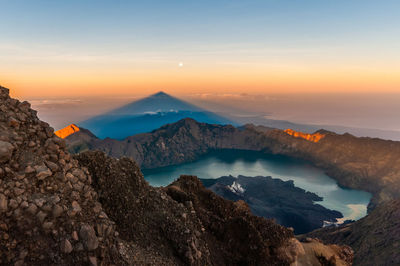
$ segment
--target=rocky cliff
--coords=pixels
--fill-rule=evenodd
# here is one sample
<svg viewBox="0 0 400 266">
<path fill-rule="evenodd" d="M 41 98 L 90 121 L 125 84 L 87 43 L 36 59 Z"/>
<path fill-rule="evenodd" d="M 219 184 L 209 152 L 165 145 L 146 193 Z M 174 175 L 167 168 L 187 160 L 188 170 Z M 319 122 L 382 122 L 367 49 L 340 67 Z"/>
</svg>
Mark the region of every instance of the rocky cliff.
<svg viewBox="0 0 400 266">
<path fill-rule="evenodd" d="M 121 263 L 119 256 L 114 222 L 109 219 L 98 201 L 98 195 L 91 185 L 92 179 L 87 170 L 82 169 L 66 150 L 65 142 L 53 134 L 53 129 L 46 123 L 39 120 L 34 110 L 30 109 L 30 104 L 9 98 L 7 89 L 0 87 L 1 110 L 0 115 L 0 265 L 49 265 L 53 264 L 64 265 L 102 264 Z"/>
<path fill-rule="evenodd" d="M 315 240 L 302 244 L 294 238 L 291 231 L 268 220 L 252 215 L 247 205 L 242 202 L 234 203 L 223 199 L 203 187 L 196 177 L 183 177 L 166 188 L 153 188 L 147 184 L 133 159 L 112 159 L 100 152 L 85 153 L 73 158 L 66 150 L 65 142 L 56 136 L 50 126 L 38 119 L 35 111 L 31 109 L 29 103 L 10 98 L 7 89 L 0 86 L 0 265 L 221 265 L 225 264 L 260 265 L 324 265 L 328 262 L 340 265 L 350 265 L 353 256 L 350 248 L 333 245 L 324 245 Z"/>
</svg>

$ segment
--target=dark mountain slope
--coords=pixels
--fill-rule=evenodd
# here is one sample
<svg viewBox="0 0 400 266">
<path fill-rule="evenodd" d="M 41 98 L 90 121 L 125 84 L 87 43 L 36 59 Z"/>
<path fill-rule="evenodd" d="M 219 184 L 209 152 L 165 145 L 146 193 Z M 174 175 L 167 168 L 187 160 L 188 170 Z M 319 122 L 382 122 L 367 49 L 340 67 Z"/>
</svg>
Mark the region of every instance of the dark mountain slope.
<svg viewBox="0 0 400 266">
<path fill-rule="evenodd" d="M 354 265 L 400 265 L 400 200 L 394 200 L 380 205 L 364 218 L 354 223 L 338 227 L 332 227 L 320 229 L 307 235 L 311 237 L 317 237 L 321 239 L 326 243 L 346 244 L 356 250 L 354 261 Z"/>
</svg>

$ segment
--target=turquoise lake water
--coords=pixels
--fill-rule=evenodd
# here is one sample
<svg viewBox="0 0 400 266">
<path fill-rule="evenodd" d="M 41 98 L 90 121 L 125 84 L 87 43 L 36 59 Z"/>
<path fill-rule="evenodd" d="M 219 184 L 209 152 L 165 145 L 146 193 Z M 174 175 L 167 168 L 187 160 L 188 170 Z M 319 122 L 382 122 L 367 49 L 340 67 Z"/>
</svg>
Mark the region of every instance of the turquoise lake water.
<svg viewBox="0 0 400 266">
<path fill-rule="evenodd" d="M 323 171 L 306 162 L 275 155 L 267 155 L 259 152 L 230 150 L 213 152 L 203 157 L 196 161 L 179 165 L 164 167 L 155 169 L 143 170 L 144 177 L 152 186 L 165 186 L 171 183 L 181 175 L 194 175 L 200 178 L 217 178 L 228 175 L 236 176 L 240 175 L 249 176 L 268 176 L 281 179 L 285 181 L 290 180 L 294 181 L 295 186 L 299 187 L 323 197 L 323 201 L 315 202 L 331 210 L 336 210 L 342 213 L 344 218 L 338 220 L 339 223 L 348 219 L 357 220 L 363 217 L 367 214 L 367 206 L 371 198 L 371 194 L 363 191 L 343 188 L 338 186 L 335 180 L 326 175 Z"/>
</svg>

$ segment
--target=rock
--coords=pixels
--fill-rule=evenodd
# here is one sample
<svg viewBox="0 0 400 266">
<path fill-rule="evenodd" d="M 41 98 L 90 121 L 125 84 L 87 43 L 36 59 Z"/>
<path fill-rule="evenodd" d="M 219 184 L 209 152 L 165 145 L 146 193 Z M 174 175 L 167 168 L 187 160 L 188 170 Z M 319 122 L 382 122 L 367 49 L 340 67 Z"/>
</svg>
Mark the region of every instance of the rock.
<svg viewBox="0 0 400 266">
<path fill-rule="evenodd" d="M 86 177 L 82 170 L 78 169 L 74 169 L 72 173 L 72 175 L 73 175 L 79 179 L 79 180 L 84 182 L 85 180 L 86 182 Z"/>
<path fill-rule="evenodd" d="M 34 201 L 34 202 L 37 206 L 41 208 L 46 202 L 47 201 L 43 198 L 36 198 Z"/>
<path fill-rule="evenodd" d="M 46 166 L 42 165 L 43 166 L 39 166 L 35 167 L 37 173 L 36 176 L 39 180 L 43 180 L 48 177 L 52 175 L 52 173 Z"/>
<path fill-rule="evenodd" d="M 91 266 L 97 266 L 97 258 L 93 256 L 89 256 L 89 262 Z"/>
<path fill-rule="evenodd" d="M 52 213 L 53 217 L 56 218 L 58 217 L 63 213 L 64 209 L 62 207 L 58 205 L 54 205 Z"/>
<path fill-rule="evenodd" d="M 18 206 L 18 202 L 16 200 L 12 199 L 10 199 L 9 203 L 9 207 L 13 208 L 11 209 L 16 209 Z"/>
<path fill-rule="evenodd" d="M 72 204 L 72 210 L 76 212 L 80 212 L 82 210 L 80 206 L 77 201 L 73 201 Z"/>
<path fill-rule="evenodd" d="M 7 212 L 8 208 L 8 201 L 7 197 L 3 194 L 0 194 L 0 213 L 5 212 Z"/>
<path fill-rule="evenodd" d="M 92 226 L 85 224 L 86 225 L 82 225 L 80 230 L 79 235 L 82 240 L 82 242 L 86 249 L 90 251 L 93 250 L 97 249 L 98 245 L 98 239 L 94 230 Z"/>
<path fill-rule="evenodd" d="M 80 240 L 79 239 L 78 234 L 76 231 L 73 231 L 72 234 L 72 238 L 76 241 Z"/>
<path fill-rule="evenodd" d="M 10 117 L 9 120 L 9 125 L 12 127 L 18 127 L 20 123 L 19 122 L 18 120 L 13 117 Z"/>
<path fill-rule="evenodd" d="M 14 193 L 17 197 L 18 196 L 24 193 L 26 191 L 24 189 L 16 188 L 14 188 Z"/>
<path fill-rule="evenodd" d="M 57 164 L 53 162 L 49 161 L 47 161 L 46 164 L 51 170 L 53 172 L 54 172 L 58 171 L 59 168 Z"/>
<path fill-rule="evenodd" d="M 38 208 L 37 207 L 35 204 L 32 203 L 28 205 L 30 206 L 25 210 L 32 215 L 35 215 L 37 211 Z"/>
<path fill-rule="evenodd" d="M 25 209 L 28 208 L 29 205 L 27 201 L 23 201 L 20 205 L 20 207 Z"/>
<path fill-rule="evenodd" d="M 28 144 L 28 147 L 32 147 L 31 148 L 37 145 L 36 144 L 34 141 L 30 141 Z"/>
<path fill-rule="evenodd" d="M 73 250 L 73 248 L 69 240 L 65 239 L 62 242 L 61 240 L 60 249 L 62 253 L 64 253 L 68 254 L 72 252 Z"/>
<path fill-rule="evenodd" d="M 42 226 L 44 230 L 49 230 L 53 228 L 54 224 L 51 222 L 44 222 Z"/>
<path fill-rule="evenodd" d="M 35 170 L 32 166 L 27 166 L 25 169 L 25 174 L 30 174 L 36 171 Z"/>
<path fill-rule="evenodd" d="M 37 216 L 37 217 L 41 224 L 42 223 L 43 223 L 47 215 L 45 212 L 41 211 L 39 211 L 36 216 Z"/>
<path fill-rule="evenodd" d="M 23 266 L 24 264 L 24 260 L 21 259 L 21 260 L 16 261 L 14 264 L 14 266 Z"/>
<path fill-rule="evenodd" d="M 14 147 L 11 143 L 3 141 L 0 141 L 0 163 L 3 163 L 9 161 L 12 155 L 13 149 L 14 151 Z"/>
</svg>

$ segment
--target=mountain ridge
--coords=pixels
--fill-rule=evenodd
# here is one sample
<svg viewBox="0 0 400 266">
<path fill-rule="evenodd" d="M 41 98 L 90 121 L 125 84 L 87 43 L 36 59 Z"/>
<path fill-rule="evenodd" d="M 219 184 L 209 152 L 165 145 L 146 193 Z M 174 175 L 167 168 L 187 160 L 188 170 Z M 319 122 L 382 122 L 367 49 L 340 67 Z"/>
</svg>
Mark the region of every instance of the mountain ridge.
<svg viewBox="0 0 400 266">
<path fill-rule="evenodd" d="M 128 156 L 134 158 L 143 168 L 153 168 L 193 161 L 213 149 L 237 149 L 261 151 L 271 154 L 279 154 L 305 160 L 326 171 L 328 175 L 337 180 L 340 185 L 347 187 L 364 190 L 372 193 L 373 197 L 369 208 L 373 208 L 379 202 L 398 197 L 400 189 L 400 142 L 364 137 L 355 137 L 349 134 L 340 135 L 335 133 L 323 130 L 318 132 L 326 136 L 317 143 L 294 137 L 281 130 L 248 126 L 237 128 L 230 125 L 212 125 L 198 122 L 192 119 L 188 118 L 166 125 L 149 133 L 140 134 L 129 137 L 122 141 L 111 139 L 100 140 L 92 138 L 88 141 L 76 141 L 74 145 L 70 145 L 71 151 L 79 152 L 84 145 L 88 149 L 96 149 L 101 150 L 114 157 Z M 79 132 L 71 136 L 79 139 Z M 163 154 L 160 158 L 159 154 Z"/>
</svg>

